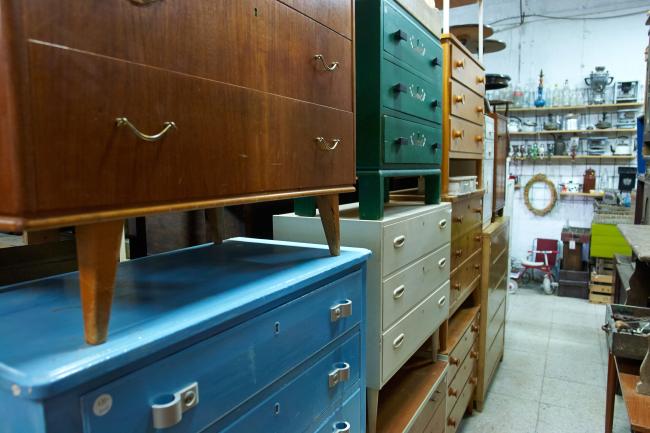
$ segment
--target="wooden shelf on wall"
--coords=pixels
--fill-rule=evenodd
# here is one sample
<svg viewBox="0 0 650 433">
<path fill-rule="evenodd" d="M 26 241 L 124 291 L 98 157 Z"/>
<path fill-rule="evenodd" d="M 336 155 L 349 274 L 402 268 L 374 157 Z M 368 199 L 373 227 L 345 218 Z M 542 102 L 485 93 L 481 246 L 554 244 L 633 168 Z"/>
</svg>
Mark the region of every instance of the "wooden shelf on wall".
<svg viewBox="0 0 650 433">
<path fill-rule="evenodd" d="M 585 193 L 583 192 L 560 192 L 560 197 L 579 197 L 596 198 L 600 198 L 604 197 L 604 192 Z"/>
<path fill-rule="evenodd" d="M 621 129 L 612 128 L 608 129 L 577 130 L 549 130 L 530 132 L 509 132 L 510 137 L 533 137 L 540 136 L 563 135 L 593 135 L 632 134 L 636 135 L 636 128 L 626 129 Z"/>
<path fill-rule="evenodd" d="M 578 155 L 574 158 L 567 155 L 554 155 L 547 158 L 529 159 L 531 158 L 512 158 L 512 161 L 527 162 L 569 162 L 592 161 L 600 161 L 604 160 L 611 161 L 630 161 L 635 159 L 635 155 Z"/>
<path fill-rule="evenodd" d="M 641 102 L 634 102 L 632 103 L 604 104 L 596 105 L 559 106 L 541 107 L 540 108 L 532 107 L 516 108 L 512 107 L 508 110 L 510 114 L 519 114 L 523 115 L 528 114 L 533 115 L 538 113 L 544 115 L 553 112 L 583 112 L 596 113 L 608 111 L 613 111 L 625 109 L 632 109 L 641 108 L 644 104 Z M 498 109 L 500 111 L 505 111 L 500 105 Z"/>
</svg>

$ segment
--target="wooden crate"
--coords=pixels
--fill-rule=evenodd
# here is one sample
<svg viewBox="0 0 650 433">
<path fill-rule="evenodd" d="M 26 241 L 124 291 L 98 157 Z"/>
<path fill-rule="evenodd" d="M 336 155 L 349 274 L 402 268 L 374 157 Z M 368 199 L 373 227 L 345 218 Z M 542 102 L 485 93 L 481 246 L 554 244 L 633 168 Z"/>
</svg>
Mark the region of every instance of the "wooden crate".
<svg viewBox="0 0 650 433">
<path fill-rule="evenodd" d="M 601 284 L 612 285 L 613 283 L 613 275 L 606 275 L 602 274 L 592 273 L 591 276 L 591 281 L 592 283 Z"/>
<path fill-rule="evenodd" d="M 602 304 L 609 304 L 613 303 L 613 296 L 611 295 L 603 294 L 594 292 L 590 292 L 589 297 L 589 302 L 591 303 Z"/>
<path fill-rule="evenodd" d="M 596 258 L 594 266 L 592 268 L 592 274 L 594 273 L 600 275 L 613 275 L 615 264 L 613 259 Z"/>
</svg>

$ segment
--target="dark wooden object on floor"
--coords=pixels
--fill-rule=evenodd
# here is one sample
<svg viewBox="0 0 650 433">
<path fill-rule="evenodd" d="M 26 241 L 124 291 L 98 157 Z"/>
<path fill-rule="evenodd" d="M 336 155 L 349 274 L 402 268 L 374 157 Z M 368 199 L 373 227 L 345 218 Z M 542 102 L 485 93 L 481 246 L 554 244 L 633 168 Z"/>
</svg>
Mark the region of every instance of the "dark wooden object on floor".
<svg viewBox="0 0 650 433">
<path fill-rule="evenodd" d="M 650 396 L 642 395 L 637 393 L 635 388 L 639 380 L 639 362 L 616 357 L 610 353 L 608 363 L 605 421 L 605 433 L 612 433 L 613 429 L 614 408 L 616 389 L 616 383 L 620 384 L 623 399 L 626 407 L 632 433 L 650 433 Z"/>
<path fill-rule="evenodd" d="M 0 231 L 26 231 L 77 226 L 82 289 L 88 342 L 95 344 L 105 338 L 114 268 L 115 227 L 125 219 L 164 212 L 193 210 L 309 196 L 332 195 L 354 191 L 355 173 L 354 112 L 354 1 L 338 0 L 147 1 L 72 2 L 64 7 L 57 1 L 28 2 L 9 0 L 0 3 L 0 122 Z M 331 220 L 324 222 L 332 253 L 339 251 L 337 225 Z"/>
</svg>

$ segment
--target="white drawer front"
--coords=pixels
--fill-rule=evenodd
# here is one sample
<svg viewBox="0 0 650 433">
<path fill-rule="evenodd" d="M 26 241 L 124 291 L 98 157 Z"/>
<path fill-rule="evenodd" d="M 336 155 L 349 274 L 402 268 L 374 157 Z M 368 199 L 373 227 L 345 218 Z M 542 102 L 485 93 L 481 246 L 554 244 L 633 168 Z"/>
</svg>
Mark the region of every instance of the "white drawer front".
<svg viewBox="0 0 650 433">
<path fill-rule="evenodd" d="M 449 280 L 450 258 L 450 244 L 445 244 L 443 247 L 433 252 L 383 281 L 382 286 L 382 330 L 387 330 L 406 313 L 441 286 L 445 281 Z"/>
<path fill-rule="evenodd" d="M 382 335 L 382 385 L 388 381 L 393 375 L 434 332 L 446 318 L 448 314 L 449 284 L 447 280 L 440 288 L 419 304 L 409 313 Z"/>
<path fill-rule="evenodd" d="M 383 236 L 383 252 L 382 256 L 383 264 L 383 277 L 423 256 L 429 252 L 433 251 L 450 242 L 451 236 L 451 207 L 442 207 L 441 209 L 416 217 L 385 226 Z"/>
</svg>

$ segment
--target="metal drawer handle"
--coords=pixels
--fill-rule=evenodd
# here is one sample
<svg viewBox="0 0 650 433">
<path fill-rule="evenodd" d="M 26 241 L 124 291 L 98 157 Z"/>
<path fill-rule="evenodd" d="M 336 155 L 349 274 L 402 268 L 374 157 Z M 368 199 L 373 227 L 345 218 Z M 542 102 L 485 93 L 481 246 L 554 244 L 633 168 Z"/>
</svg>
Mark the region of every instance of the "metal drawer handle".
<svg viewBox="0 0 650 433">
<path fill-rule="evenodd" d="M 143 133 L 136 128 L 126 117 L 119 117 L 115 119 L 117 127 L 122 127 L 126 126 L 132 131 L 135 136 L 145 141 L 152 142 L 157 141 L 161 139 L 172 129 L 178 129 L 175 123 L 170 121 L 164 123 L 164 129 L 160 132 L 156 134 L 152 135 L 148 135 Z"/>
<path fill-rule="evenodd" d="M 342 318 L 348 317 L 352 315 L 352 300 L 346 300 L 331 307 L 330 310 L 330 314 L 331 322 L 335 322 Z"/>
<path fill-rule="evenodd" d="M 335 138 L 331 139 L 331 141 L 326 140 L 324 137 L 316 137 L 315 140 L 318 144 L 321 150 L 330 151 L 335 150 L 341 141 L 341 139 L 337 139 Z"/>
<path fill-rule="evenodd" d="M 457 139 L 460 138 L 464 138 L 465 132 L 464 130 L 453 130 L 452 133 L 453 138 Z"/>
<path fill-rule="evenodd" d="M 443 258 L 439 260 L 438 264 L 439 268 L 443 269 L 446 265 L 446 258 Z"/>
<path fill-rule="evenodd" d="M 395 248 L 402 248 L 404 245 L 406 240 L 406 236 L 405 235 L 401 235 L 393 239 L 393 244 Z"/>
<path fill-rule="evenodd" d="M 351 426 L 349 422 L 337 422 L 333 424 L 333 433 L 350 433 L 351 431 Z"/>
<path fill-rule="evenodd" d="M 182 419 L 183 413 L 198 405 L 199 401 L 199 395 L 198 384 L 196 382 L 171 395 L 162 396 L 160 403 L 152 404 L 153 426 L 156 429 L 162 429 L 171 427 L 179 423 Z"/>
<path fill-rule="evenodd" d="M 458 68 L 463 68 L 465 67 L 465 63 L 464 59 L 460 59 L 462 60 L 457 60 L 455 63 L 455 67 Z"/>
<path fill-rule="evenodd" d="M 397 349 L 402 345 L 405 338 L 405 336 L 403 333 L 394 339 L 393 344 L 394 349 Z"/>
<path fill-rule="evenodd" d="M 350 366 L 347 362 L 342 362 L 334 365 L 335 369 L 328 374 L 328 380 L 329 388 L 332 388 L 342 382 L 348 381 L 350 377 Z"/>
<path fill-rule="evenodd" d="M 325 57 L 321 54 L 315 54 L 313 58 L 317 61 L 319 61 L 323 68 L 327 71 L 331 72 L 335 71 L 338 67 L 339 66 L 339 62 L 333 62 L 328 65 L 325 61 L 324 58 Z"/>
<path fill-rule="evenodd" d="M 446 302 L 446 296 L 442 296 L 439 300 L 438 303 L 440 307 L 444 306 Z"/>
<path fill-rule="evenodd" d="M 393 291 L 393 297 L 394 299 L 398 299 L 402 297 L 405 291 L 405 287 L 403 284 L 399 286 Z"/>
<path fill-rule="evenodd" d="M 446 219 L 442 219 L 441 221 L 440 219 L 439 225 L 438 223 L 440 229 L 442 229 L 446 228 L 447 224 L 447 220 Z"/>
<path fill-rule="evenodd" d="M 465 94 L 461 94 L 459 95 L 455 95 L 454 98 L 454 102 L 456 103 L 460 103 L 464 105 L 466 100 L 466 98 Z"/>
</svg>

